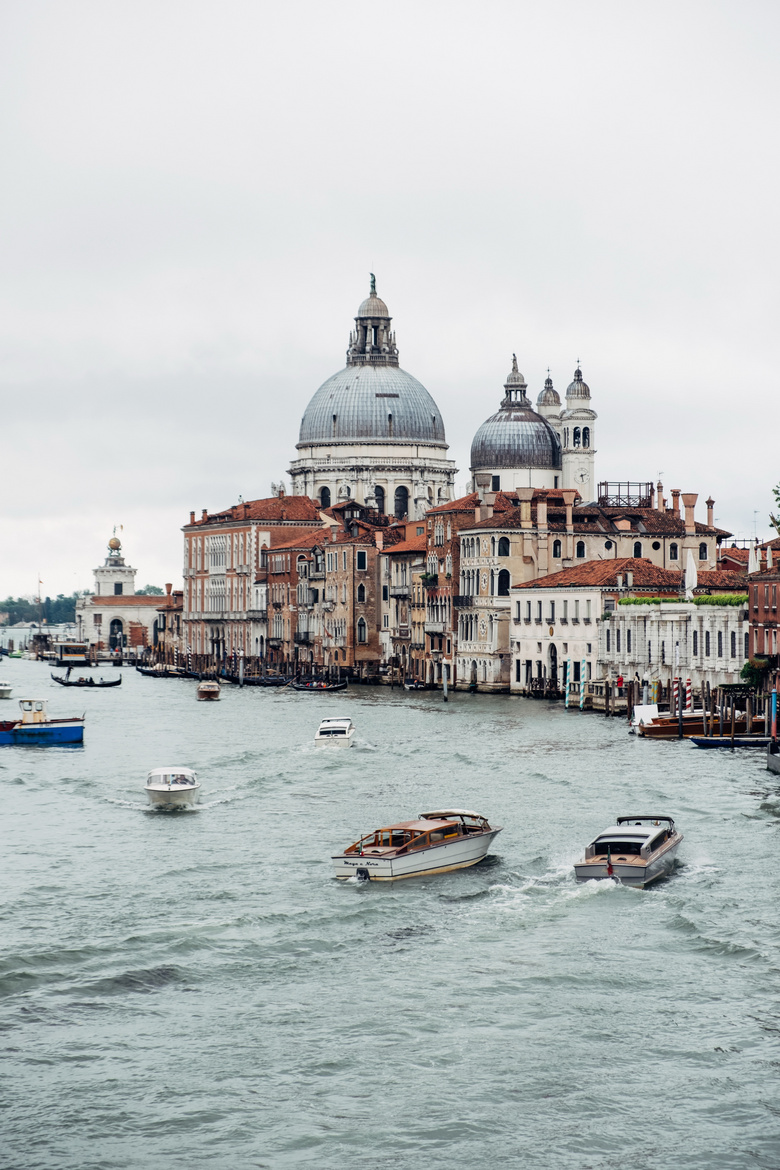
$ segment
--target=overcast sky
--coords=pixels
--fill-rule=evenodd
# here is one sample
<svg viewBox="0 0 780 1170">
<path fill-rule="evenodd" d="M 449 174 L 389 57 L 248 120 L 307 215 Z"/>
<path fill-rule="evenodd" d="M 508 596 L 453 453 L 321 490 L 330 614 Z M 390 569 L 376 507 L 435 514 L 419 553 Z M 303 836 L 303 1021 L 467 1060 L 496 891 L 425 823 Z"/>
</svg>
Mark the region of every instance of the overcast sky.
<svg viewBox="0 0 780 1170">
<path fill-rule="evenodd" d="M 497 408 L 514 351 L 535 400 L 548 368 L 562 396 L 579 356 L 596 412 L 597 479 L 657 479 L 686 491 L 715 498 L 717 523 L 739 535 L 766 534 L 778 461 L 778 42 L 780 6 L 772 2 L 556 0 L 397 0 L 392 4 L 202 0 L 17 0 L 0 4 L 0 419 L 0 595 L 33 592 L 39 572 L 48 595 L 89 587 L 115 523 L 142 584 L 180 581 L 181 533 L 190 511 L 267 495 L 294 456 L 301 413 L 318 386 L 343 365 L 349 330 L 372 271 L 393 316 L 402 365 L 426 385 L 442 411 L 460 488 L 466 485 L 473 432 Z"/>
</svg>

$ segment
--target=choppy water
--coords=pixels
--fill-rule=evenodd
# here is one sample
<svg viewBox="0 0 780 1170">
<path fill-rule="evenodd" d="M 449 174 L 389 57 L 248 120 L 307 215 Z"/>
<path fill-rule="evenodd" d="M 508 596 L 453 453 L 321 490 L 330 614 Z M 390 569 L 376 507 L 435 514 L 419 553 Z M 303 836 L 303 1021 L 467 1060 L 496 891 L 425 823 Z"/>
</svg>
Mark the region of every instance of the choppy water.
<svg viewBox="0 0 780 1170">
<path fill-rule="evenodd" d="M 48 696 L 54 714 L 88 711 L 85 748 L 0 748 L 4 838 L 0 1036 L 4 1073 L 1 1165 L 8 1170 L 105 1170 L 123 1167 L 489 1167 L 612 1168 L 619 1160 L 636 1170 L 780 1166 L 780 953 L 777 928 L 780 789 L 758 754 L 699 752 L 687 745 L 648 743 L 627 736 L 624 723 L 508 697 L 417 695 L 364 688 L 321 697 L 225 687 L 220 704 L 195 703 L 194 683 L 148 680 L 126 669 L 121 689 L 91 695 L 54 687 L 43 665 L 3 660 L 2 671 L 21 693 Z M 505 827 L 486 863 L 474 870 L 395 884 L 336 883 L 328 857 L 368 828 L 447 802 L 478 809 Z M 674 878 L 645 892 L 596 883 L 576 886 L 571 867 L 587 838 L 621 812 L 671 811 L 686 836 Z M 172 761 L 197 767 L 203 784 L 200 811 L 170 815 L 148 812 L 142 787 L 147 769 Z M 311 740 L 320 717 L 344 712 L 354 717 L 359 743 L 349 752 L 315 750 Z"/>
</svg>

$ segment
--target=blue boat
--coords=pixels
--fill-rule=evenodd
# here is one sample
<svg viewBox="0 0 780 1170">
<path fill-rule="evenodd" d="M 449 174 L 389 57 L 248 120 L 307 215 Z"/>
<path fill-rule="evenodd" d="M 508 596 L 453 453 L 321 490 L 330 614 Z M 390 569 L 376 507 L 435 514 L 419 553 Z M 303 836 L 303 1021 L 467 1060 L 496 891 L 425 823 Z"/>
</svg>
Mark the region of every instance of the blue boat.
<svg viewBox="0 0 780 1170">
<path fill-rule="evenodd" d="M 43 700 L 20 699 L 21 720 L 0 721 L 0 744 L 63 744 L 82 743 L 84 732 L 84 716 L 75 716 L 67 718 L 48 718 L 47 701 Z"/>
</svg>

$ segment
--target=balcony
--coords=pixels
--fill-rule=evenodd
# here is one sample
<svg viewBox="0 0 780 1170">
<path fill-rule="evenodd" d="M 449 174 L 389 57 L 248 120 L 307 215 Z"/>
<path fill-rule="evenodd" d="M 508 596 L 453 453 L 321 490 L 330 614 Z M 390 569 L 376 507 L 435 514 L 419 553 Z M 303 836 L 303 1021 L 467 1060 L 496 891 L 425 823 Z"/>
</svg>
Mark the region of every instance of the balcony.
<svg viewBox="0 0 780 1170">
<path fill-rule="evenodd" d="M 455 608 L 465 608 L 471 606 L 474 602 L 474 598 L 469 595 L 454 595 L 452 601 Z"/>
<path fill-rule="evenodd" d="M 424 625 L 425 634 L 441 635 L 446 632 L 446 624 L 443 622 L 438 622 L 426 621 Z"/>
<path fill-rule="evenodd" d="M 294 643 L 298 645 L 311 645 L 312 637 L 310 631 L 297 631 L 293 634 Z"/>
<path fill-rule="evenodd" d="M 246 616 L 247 620 L 254 621 L 267 621 L 267 609 L 257 609 L 255 610 L 246 610 Z"/>
<path fill-rule="evenodd" d="M 275 637 L 269 637 L 267 640 L 267 644 L 269 648 L 274 649 L 280 649 L 283 644 L 283 639 Z"/>
<path fill-rule="evenodd" d="M 392 598 L 409 598 L 411 594 L 411 586 L 408 584 L 389 585 L 389 596 Z"/>
<path fill-rule="evenodd" d="M 398 626 L 393 632 L 393 637 L 402 640 L 409 640 L 411 636 L 410 629 L 408 626 Z"/>
</svg>

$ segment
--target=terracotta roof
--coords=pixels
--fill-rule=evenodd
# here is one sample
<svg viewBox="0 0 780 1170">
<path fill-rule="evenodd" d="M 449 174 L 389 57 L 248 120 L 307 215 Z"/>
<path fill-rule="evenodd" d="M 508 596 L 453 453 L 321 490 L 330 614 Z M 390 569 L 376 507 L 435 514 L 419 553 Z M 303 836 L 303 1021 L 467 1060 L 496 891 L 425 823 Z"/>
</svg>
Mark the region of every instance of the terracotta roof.
<svg viewBox="0 0 780 1170">
<path fill-rule="evenodd" d="M 728 558 L 736 562 L 747 565 L 749 560 L 750 550 L 746 548 L 726 547 L 722 547 L 719 551 L 719 559 L 723 559 Z"/>
<path fill-rule="evenodd" d="M 563 588 L 575 586 L 618 588 L 617 577 L 622 574 L 624 590 L 660 590 L 675 594 L 679 593 L 682 571 L 662 569 L 646 558 L 620 558 L 586 562 L 536 580 L 515 585 L 513 589 L 550 588 Z M 725 591 L 740 591 L 746 587 L 742 575 L 731 572 L 699 571 L 697 589 L 719 589 Z M 627 584 L 627 573 L 632 573 L 632 585 Z"/>
<path fill-rule="evenodd" d="M 314 532 L 305 531 L 294 537 L 290 537 L 287 531 L 272 534 L 272 545 L 269 551 L 276 552 L 282 550 L 298 549 L 303 550 L 308 550 L 318 545 L 322 546 L 325 542 L 327 530 L 321 527 Z M 276 543 L 273 539 L 276 535 L 287 538 Z"/>
<path fill-rule="evenodd" d="M 394 553 L 403 553 L 420 551 L 424 552 L 427 547 L 427 536 L 423 534 L 401 542 L 390 547 L 389 552 Z"/>
<path fill-rule="evenodd" d="M 574 505 L 572 514 L 573 531 L 578 534 L 602 532 L 609 536 L 623 532 L 631 532 L 640 538 L 658 535 L 677 536 L 682 539 L 686 536 L 684 518 L 671 510 L 660 512 L 650 508 L 618 507 L 603 507 L 595 505 Z M 505 511 L 468 527 L 483 529 L 521 529 L 522 508 L 513 504 Z M 547 528 L 551 531 L 565 531 L 566 509 L 557 503 L 547 505 Z M 727 536 L 731 533 L 696 522 L 694 534 Z M 535 493 L 531 504 L 532 530 L 536 526 L 538 514 L 538 500 L 544 493 Z M 616 527 L 617 520 L 629 520 L 631 529 Z"/>
<path fill-rule="evenodd" d="M 320 523 L 320 506 L 307 496 L 285 495 L 240 503 L 220 512 L 208 514 L 205 519 L 196 519 L 194 524 L 183 525 L 187 528 L 203 526 L 215 523 L 240 522 L 247 520 L 259 520 L 271 523 Z"/>
<path fill-rule="evenodd" d="M 143 607 L 166 608 L 174 604 L 173 598 L 165 595 L 153 595 L 100 594 L 91 596 L 89 603 L 94 606 L 99 606 L 103 608 L 118 607 Z"/>
</svg>

